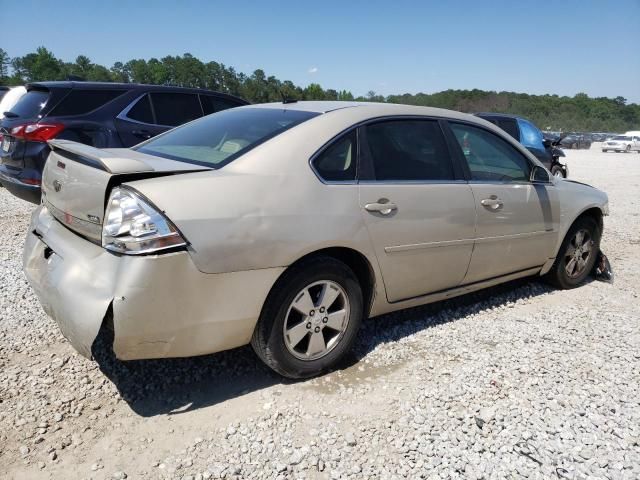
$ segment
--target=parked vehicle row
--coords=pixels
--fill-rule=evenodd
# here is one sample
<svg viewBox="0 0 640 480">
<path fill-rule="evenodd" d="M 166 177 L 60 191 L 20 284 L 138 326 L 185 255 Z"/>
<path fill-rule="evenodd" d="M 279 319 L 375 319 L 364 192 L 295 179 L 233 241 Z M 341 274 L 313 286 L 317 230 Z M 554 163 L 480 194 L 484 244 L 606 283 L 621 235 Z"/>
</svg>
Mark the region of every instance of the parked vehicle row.
<svg viewBox="0 0 640 480">
<path fill-rule="evenodd" d="M 0 122 L 0 132 L 2 139 L 0 149 L 0 180 L 10 192 L 21 198 L 34 203 L 40 203 L 41 173 L 50 151 L 47 142 L 53 139 L 70 140 L 100 148 L 130 147 L 174 127 L 209 114 L 248 103 L 242 99 L 221 93 L 198 89 L 150 85 L 63 81 L 59 82 L 40 82 L 27 85 L 26 91 L 11 108 L 3 112 L 5 116 Z"/>
<path fill-rule="evenodd" d="M 590 186 L 554 177 L 530 151 L 499 127 L 476 116 L 425 107 L 349 102 L 291 102 L 237 107 L 201 118 L 130 148 L 100 149 L 65 139 L 49 140 L 51 151 L 42 176 L 42 203 L 34 212 L 25 243 L 24 272 L 45 309 L 81 354 L 91 357 L 94 340 L 103 326 L 112 328 L 114 354 L 122 360 L 200 355 L 251 343 L 261 360 L 284 376 L 302 379 L 336 367 L 354 344 L 362 319 L 451 297 L 528 275 L 542 275 L 560 288 L 578 287 L 595 265 L 608 204 L 606 194 Z M 157 122 L 154 93 L 144 93 L 119 120 L 137 125 L 121 130 L 116 122 L 112 136 L 142 128 L 128 119 L 144 110 Z M 48 126 L 49 98 L 33 99 Z M 204 114 L 203 93 L 196 92 L 201 111 L 193 107 L 192 115 Z M 9 152 L 15 152 L 19 140 L 11 140 Z"/>
</svg>

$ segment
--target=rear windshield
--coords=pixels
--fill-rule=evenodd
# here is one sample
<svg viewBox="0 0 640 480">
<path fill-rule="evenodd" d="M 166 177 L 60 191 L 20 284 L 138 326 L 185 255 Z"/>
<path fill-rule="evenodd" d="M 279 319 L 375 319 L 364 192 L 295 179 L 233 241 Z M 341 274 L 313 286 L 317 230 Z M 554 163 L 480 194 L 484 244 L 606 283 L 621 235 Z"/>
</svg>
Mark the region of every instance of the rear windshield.
<svg viewBox="0 0 640 480">
<path fill-rule="evenodd" d="M 38 116 L 46 104 L 49 98 L 49 91 L 39 90 L 30 90 L 24 95 L 18 101 L 9 111 L 23 118 L 33 118 Z"/>
<path fill-rule="evenodd" d="M 217 168 L 224 166 L 261 143 L 317 115 L 319 113 L 279 109 L 255 108 L 242 108 L 222 111 L 202 118 L 172 130 L 165 134 L 150 140 L 138 146 L 135 150 L 160 157 Z"/>
</svg>

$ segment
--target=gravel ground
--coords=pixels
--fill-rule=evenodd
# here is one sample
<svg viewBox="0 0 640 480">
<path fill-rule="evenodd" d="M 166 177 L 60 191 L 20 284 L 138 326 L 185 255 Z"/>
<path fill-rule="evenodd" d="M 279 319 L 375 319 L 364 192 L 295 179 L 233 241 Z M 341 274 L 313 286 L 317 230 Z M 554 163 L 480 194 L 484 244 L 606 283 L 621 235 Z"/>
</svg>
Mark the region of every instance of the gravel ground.
<svg viewBox="0 0 640 480">
<path fill-rule="evenodd" d="M 572 291 L 558 291 L 535 279 L 516 282 L 472 295 L 367 321 L 352 359 L 340 370 L 320 378 L 297 383 L 284 382 L 264 368 L 249 348 L 193 359 L 120 363 L 103 353 L 98 364 L 76 355 L 53 322 L 43 314 L 20 269 L 20 256 L 31 207 L 0 189 L 0 478 L 82 478 L 86 479 L 163 478 L 190 480 L 217 478 L 466 478 L 638 479 L 640 470 L 640 154 L 602 154 L 596 144 L 590 151 L 567 151 L 572 178 L 593 184 L 609 193 L 611 214 L 605 221 L 603 249 L 610 257 L 616 276 L 614 285 L 594 281 Z"/>
</svg>

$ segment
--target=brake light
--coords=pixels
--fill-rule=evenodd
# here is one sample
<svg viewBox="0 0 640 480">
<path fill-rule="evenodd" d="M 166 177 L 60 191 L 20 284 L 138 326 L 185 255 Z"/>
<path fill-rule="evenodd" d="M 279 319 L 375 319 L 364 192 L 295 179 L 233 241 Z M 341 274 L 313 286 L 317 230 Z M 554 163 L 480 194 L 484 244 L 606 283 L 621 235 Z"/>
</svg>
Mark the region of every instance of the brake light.
<svg viewBox="0 0 640 480">
<path fill-rule="evenodd" d="M 50 123 L 46 124 L 35 123 L 31 124 L 25 124 L 16 126 L 11 129 L 11 135 L 19 139 L 30 141 L 45 142 L 56 137 L 64 129 L 64 125 L 59 123 Z"/>
</svg>

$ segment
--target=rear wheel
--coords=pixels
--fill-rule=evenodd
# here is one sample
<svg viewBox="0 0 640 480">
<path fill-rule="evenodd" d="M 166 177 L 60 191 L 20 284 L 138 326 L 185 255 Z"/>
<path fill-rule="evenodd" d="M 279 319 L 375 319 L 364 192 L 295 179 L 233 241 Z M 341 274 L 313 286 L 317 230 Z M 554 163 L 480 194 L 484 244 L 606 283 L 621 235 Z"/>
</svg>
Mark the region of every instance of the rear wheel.
<svg viewBox="0 0 640 480">
<path fill-rule="evenodd" d="M 281 375 L 291 378 L 306 378 L 320 374 L 336 366 L 352 348 L 363 317 L 363 297 L 361 288 L 352 270 L 345 264 L 331 257 L 316 257 L 303 262 L 287 271 L 270 292 L 253 335 L 251 343 L 258 356 L 270 367 Z"/>
<path fill-rule="evenodd" d="M 601 234 L 598 224 L 592 217 L 580 217 L 570 228 L 562 244 L 553 266 L 547 275 L 547 280 L 558 288 L 567 289 L 573 288 L 581 284 L 587 277 L 593 268 L 598 254 Z"/>
</svg>

